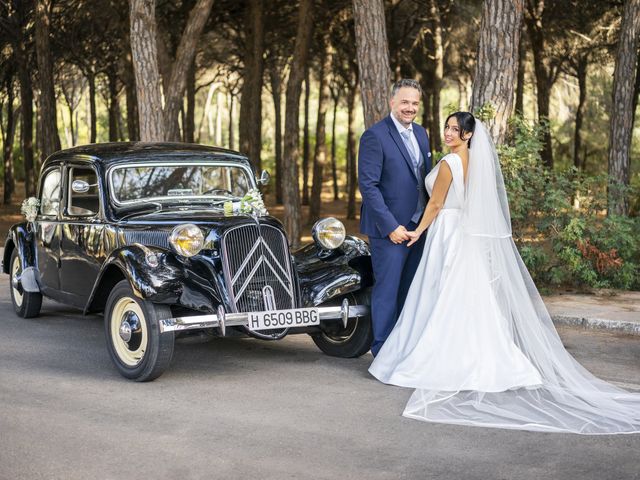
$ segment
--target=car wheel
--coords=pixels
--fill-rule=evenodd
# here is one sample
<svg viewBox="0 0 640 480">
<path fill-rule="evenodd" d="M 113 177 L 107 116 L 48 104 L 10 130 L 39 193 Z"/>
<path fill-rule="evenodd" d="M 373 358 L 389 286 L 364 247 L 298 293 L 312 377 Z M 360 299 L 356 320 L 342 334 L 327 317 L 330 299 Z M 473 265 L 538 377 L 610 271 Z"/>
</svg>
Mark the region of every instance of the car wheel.
<svg viewBox="0 0 640 480">
<path fill-rule="evenodd" d="M 38 316 L 41 308 L 42 300 L 42 294 L 39 292 L 28 292 L 24 291 L 19 280 L 23 270 L 21 260 L 17 250 L 18 249 L 14 249 L 11 256 L 10 265 L 11 299 L 15 311 L 21 318 L 30 318 Z"/>
<path fill-rule="evenodd" d="M 136 297 L 127 280 L 122 280 L 114 287 L 108 298 L 104 315 L 105 329 L 108 350 L 112 360 L 120 373 L 126 378 L 141 382 L 153 380 L 162 374 L 170 364 L 173 352 L 175 340 L 173 332 L 160 333 L 158 321 L 162 319 L 171 318 L 171 312 L 168 306 L 156 304 Z"/>
<path fill-rule="evenodd" d="M 321 326 L 322 332 L 311 334 L 313 341 L 320 350 L 327 355 L 344 358 L 355 358 L 361 356 L 370 350 L 371 345 L 373 338 L 373 334 L 370 316 L 349 320 L 345 329 L 340 322 L 335 322 Z M 370 293 L 366 291 L 347 297 L 351 305 L 356 305 L 369 304 Z"/>
</svg>

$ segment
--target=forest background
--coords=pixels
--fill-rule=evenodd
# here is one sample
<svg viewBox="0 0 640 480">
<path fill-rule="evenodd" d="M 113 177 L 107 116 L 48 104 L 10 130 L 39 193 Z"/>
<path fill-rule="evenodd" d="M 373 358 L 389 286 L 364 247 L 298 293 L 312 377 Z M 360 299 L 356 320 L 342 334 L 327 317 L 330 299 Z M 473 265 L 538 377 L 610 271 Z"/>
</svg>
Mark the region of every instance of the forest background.
<svg viewBox="0 0 640 480">
<path fill-rule="evenodd" d="M 22 199 L 35 194 L 40 162 L 57 149 L 88 143 L 115 141 L 183 141 L 221 146 L 246 153 L 257 170 L 268 169 L 275 178 L 267 190 L 267 206 L 282 218 L 294 247 L 316 218 L 329 214 L 345 219 L 352 234 L 357 228 L 357 139 L 364 129 L 387 114 L 390 82 L 405 77 L 418 79 L 425 90 L 419 122 L 428 130 L 435 160 L 441 157 L 443 119 L 454 110 L 470 110 L 488 123 L 497 142 L 510 201 L 516 243 L 535 280 L 544 288 L 640 288 L 640 125 L 636 124 L 640 87 L 640 0 L 177 0 L 0 0 L 0 131 L 2 139 L 1 195 L 3 220 L 16 221 Z"/>
</svg>

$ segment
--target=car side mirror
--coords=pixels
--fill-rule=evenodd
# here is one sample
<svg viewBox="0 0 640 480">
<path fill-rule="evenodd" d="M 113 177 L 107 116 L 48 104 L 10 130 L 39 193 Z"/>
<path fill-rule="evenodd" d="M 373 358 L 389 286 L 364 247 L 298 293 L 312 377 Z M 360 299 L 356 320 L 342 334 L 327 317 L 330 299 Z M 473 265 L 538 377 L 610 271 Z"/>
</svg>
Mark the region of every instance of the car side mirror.
<svg viewBox="0 0 640 480">
<path fill-rule="evenodd" d="M 263 170 L 260 177 L 257 182 L 260 185 L 266 185 L 269 183 L 270 179 L 270 175 L 268 171 L 267 170 Z"/>
<path fill-rule="evenodd" d="M 74 180 L 71 187 L 73 192 L 76 193 L 85 193 L 89 191 L 90 187 L 90 186 L 87 181 L 81 180 Z"/>
</svg>

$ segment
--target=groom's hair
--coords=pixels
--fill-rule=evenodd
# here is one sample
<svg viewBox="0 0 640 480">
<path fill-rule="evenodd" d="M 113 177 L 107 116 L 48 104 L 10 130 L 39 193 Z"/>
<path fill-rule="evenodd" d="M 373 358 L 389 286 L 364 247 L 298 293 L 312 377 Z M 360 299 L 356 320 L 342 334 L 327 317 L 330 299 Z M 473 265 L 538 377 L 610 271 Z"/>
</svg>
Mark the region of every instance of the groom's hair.
<svg viewBox="0 0 640 480">
<path fill-rule="evenodd" d="M 406 79 L 406 78 L 398 81 L 393 84 L 391 90 L 391 97 L 394 97 L 399 90 L 404 87 L 415 88 L 419 93 L 422 98 L 423 92 L 419 82 L 413 79 Z"/>
</svg>

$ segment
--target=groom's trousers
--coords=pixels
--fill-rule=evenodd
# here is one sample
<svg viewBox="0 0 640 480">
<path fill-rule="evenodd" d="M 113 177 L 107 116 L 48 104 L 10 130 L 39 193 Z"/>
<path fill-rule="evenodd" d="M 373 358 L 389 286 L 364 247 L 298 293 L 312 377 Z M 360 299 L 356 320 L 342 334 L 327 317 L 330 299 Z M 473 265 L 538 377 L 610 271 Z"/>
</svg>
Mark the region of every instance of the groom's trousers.
<svg viewBox="0 0 640 480">
<path fill-rule="evenodd" d="M 369 237 L 369 242 L 375 282 L 372 291 L 371 310 L 374 339 L 371 348 L 371 352 L 375 357 L 395 325 L 403 306 L 410 286 L 421 258 L 427 233 L 426 231 L 414 245 L 407 247 L 407 242 L 400 244 L 394 244 L 388 237 L 382 238 Z M 410 231 L 416 229 L 416 224 L 411 222 L 405 227 Z"/>
</svg>

